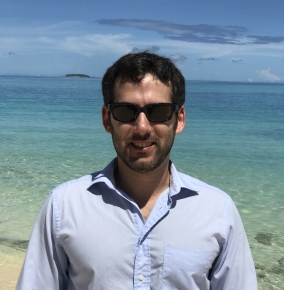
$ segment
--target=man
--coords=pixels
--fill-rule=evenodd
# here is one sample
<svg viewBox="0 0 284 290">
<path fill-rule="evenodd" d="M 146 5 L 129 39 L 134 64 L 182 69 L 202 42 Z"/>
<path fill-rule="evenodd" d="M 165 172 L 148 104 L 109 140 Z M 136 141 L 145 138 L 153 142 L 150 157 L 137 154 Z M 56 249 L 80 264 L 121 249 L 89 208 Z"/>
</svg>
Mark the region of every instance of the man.
<svg viewBox="0 0 284 290">
<path fill-rule="evenodd" d="M 17 290 L 48 289 L 62 289 L 75 290 L 94 289 L 99 290 L 126 289 L 165 289 L 169 290 L 222 289 L 256 290 L 257 286 L 255 271 L 245 232 L 239 215 L 230 197 L 222 191 L 184 174 L 178 172 L 169 158 L 175 135 L 181 133 L 185 125 L 185 82 L 183 76 L 170 60 L 147 52 L 124 55 L 108 69 L 102 81 L 104 104 L 102 108 L 102 119 L 105 130 L 112 135 L 113 143 L 118 156 L 102 171 L 62 184 L 54 190 L 46 201 L 35 223 L 25 261 L 17 286 Z"/>
</svg>

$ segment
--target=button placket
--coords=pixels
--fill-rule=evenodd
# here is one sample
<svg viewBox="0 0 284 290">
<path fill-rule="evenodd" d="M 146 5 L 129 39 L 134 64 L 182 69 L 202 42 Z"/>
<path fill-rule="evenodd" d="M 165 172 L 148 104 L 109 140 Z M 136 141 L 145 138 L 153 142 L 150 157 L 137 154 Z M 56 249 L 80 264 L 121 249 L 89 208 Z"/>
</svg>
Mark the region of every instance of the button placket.
<svg viewBox="0 0 284 290">
<path fill-rule="evenodd" d="M 143 290 L 150 289 L 150 278 L 151 264 L 150 255 L 149 238 L 147 238 L 143 240 L 142 241 L 138 248 L 138 250 L 136 256 L 135 263 L 134 284 L 134 289 L 139 289 Z"/>
<path fill-rule="evenodd" d="M 140 232 L 137 246 L 136 251 L 134 267 L 134 290 L 150 290 L 151 280 L 150 282 L 151 268 L 151 263 L 150 242 L 151 232 L 154 227 L 169 210 L 170 206 L 168 203 L 168 192 L 164 192 L 164 193 L 158 201 L 155 206 L 152 212 L 144 225 L 144 223 L 139 225 L 142 226 L 142 231 Z"/>
</svg>

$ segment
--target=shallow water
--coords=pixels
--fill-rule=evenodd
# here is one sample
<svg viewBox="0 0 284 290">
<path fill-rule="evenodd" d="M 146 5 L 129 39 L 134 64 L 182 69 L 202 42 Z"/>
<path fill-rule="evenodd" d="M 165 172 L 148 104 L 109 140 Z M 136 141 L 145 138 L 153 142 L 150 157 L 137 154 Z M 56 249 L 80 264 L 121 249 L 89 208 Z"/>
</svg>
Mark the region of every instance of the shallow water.
<svg viewBox="0 0 284 290">
<path fill-rule="evenodd" d="M 183 133 L 177 137 L 172 151 L 171 158 L 179 170 L 220 188 L 227 192 L 235 201 L 245 226 L 258 273 L 259 289 L 283 289 L 284 279 L 284 209 L 284 168 L 284 85 L 264 84 L 210 83 L 188 82 L 186 107 L 187 117 L 187 126 Z M 101 169 L 115 156 L 110 135 L 106 134 L 101 125 L 100 114 L 102 102 L 99 79 L 92 79 L 17 77 L 0 76 L 0 231 L 0 254 L 9 247 L 15 256 L 25 250 L 33 222 L 46 196 L 57 185 L 63 182 Z"/>
</svg>

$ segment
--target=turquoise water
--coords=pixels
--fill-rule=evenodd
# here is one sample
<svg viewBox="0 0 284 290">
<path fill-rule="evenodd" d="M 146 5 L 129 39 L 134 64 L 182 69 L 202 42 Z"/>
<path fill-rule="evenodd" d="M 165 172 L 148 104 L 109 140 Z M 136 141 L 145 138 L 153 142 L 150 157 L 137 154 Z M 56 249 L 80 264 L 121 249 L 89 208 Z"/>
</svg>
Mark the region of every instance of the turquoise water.
<svg viewBox="0 0 284 290">
<path fill-rule="evenodd" d="M 187 122 L 184 132 L 177 136 L 171 158 L 179 170 L 221 188 L 233 198 L 239 210 L 247 233 L 257 269 L 260 289 L 283 289 L 284 279 L 284 155 L 284 85 L 276 84 L 258 84 L 187 82 L 187 98 L 186 102 Z M 102 98 L 99 79 L 24 77 L 0 76 L 0 253 L 7 245 L 14 248 L 16 256 L 18 250 L 23 250 L 30 234 L 32 225 L 44 199 L 55 186 L 63 182 L 101 169 L 115 156 L 110 135 L 104 132 L 101 122 L 101 114 Z"/>
</svg>

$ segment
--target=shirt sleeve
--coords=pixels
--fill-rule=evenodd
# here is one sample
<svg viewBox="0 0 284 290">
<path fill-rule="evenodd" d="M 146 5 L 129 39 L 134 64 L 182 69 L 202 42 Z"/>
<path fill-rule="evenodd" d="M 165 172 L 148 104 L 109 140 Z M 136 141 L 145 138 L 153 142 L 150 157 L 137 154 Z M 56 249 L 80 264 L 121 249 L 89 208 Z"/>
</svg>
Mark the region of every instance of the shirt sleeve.
<svg viewBox="0 0 284 290">
<path fill-rule="evenodd" d="M 239 214 L 233 202 L 230 199 L 225 210 L 225 216 L 223 229 L 224 231 L 224 237 L 220 253 L 211 270 L 210 276 L 211 284 L 210 290 L 258 290 L 255 268 L 245 231 Z"/>
<path fill-rule="evenodd" d="M 67 279 L 68 259 L 61 244 L 60 243 L 57 237 L 58 225 L 58 220 L 59 216 L 55 214 L 58 207 L 54 204 L 55 198 L 52 192 L 46 200 L 37 218 L 33 228 L 27 251 L 26 256 L 20 275 L 17 285 L 16 290 L 38 290 L 47 289 L 60 290 L 67 289 Z"/>
</svg>

